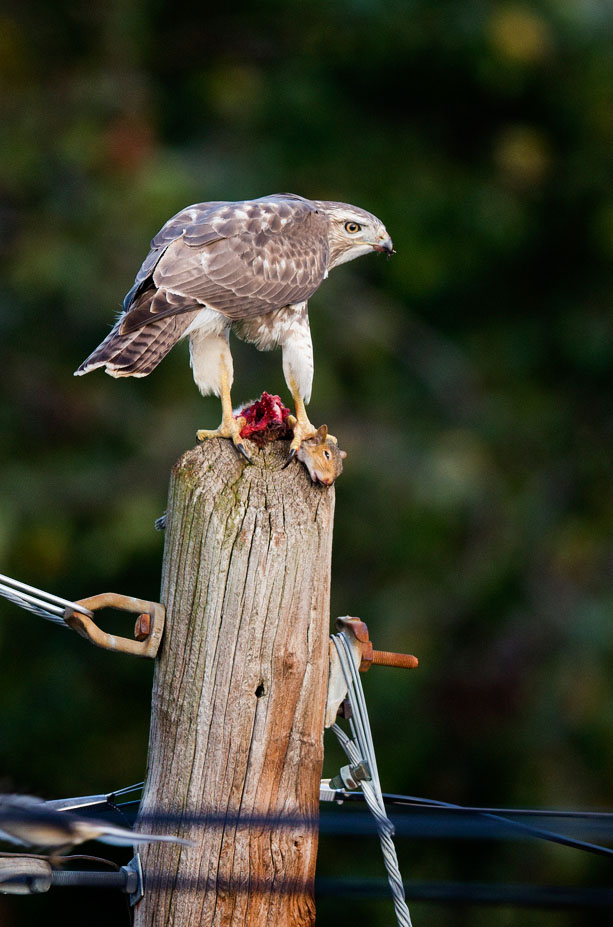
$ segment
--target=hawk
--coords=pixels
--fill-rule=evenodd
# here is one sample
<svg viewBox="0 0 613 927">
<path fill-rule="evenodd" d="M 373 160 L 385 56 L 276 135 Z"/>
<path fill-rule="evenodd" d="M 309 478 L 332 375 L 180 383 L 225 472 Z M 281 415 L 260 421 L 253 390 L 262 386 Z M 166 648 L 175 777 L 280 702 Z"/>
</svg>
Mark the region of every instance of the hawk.
<svg viewBox="0 0 613 927">
<path fill-rule="evenodd" d="M 311 200 L 292 194 L 274 194 L 256 199 L 233 202 L 207 202 L 187 207 L 168 220 L 151 242 L 151 248 L 124 300 L 122 312 L 110 333 L 74 374 L 81 375 L 103 366 L 112 377 L 147 376 L 178 341 L 189 336 L 191 366 L 196 384 L 203 395 L 214 394 L 221 398 L 222 420 L 218 429 L 197 431 L 199 441 L 214 436 L 230 438 L 247 458 L 240 434 L 244 421 L 234 418 L 230 391 L 233 381 L 233 363 L 229 345 L 229 332 L 265 351 L 281 345 L 284 376 L 295 403 L 290 459 L 297 453 L 303 440 L 314 433 L 305 408 L 310 399 L 313 375 L 313 352 L 307 308 L 308 302 L 332 268 L 372 251 L 392 254 L 393 244 L 382 222 L 368 211 L 345 203 Z"/>
</svg>

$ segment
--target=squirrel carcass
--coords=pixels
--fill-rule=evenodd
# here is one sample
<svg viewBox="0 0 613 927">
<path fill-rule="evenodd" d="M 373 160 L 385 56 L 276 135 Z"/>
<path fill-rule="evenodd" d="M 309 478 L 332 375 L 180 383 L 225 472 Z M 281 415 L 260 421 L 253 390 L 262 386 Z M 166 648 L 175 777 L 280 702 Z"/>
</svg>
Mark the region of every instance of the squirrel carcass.
<svg viewBox="0 0 613 927">
<path fill-rule="evenodd" d="M 280 438 L 291 438 L 292 434 L 293 418 L 278 396 L 264 392 L 261 398 L 236 412 L 235 418 L 243 417 L 245 421 L 240 433 L 241 438 L 248 438 L 261 447 L 265 444 Z M 296 456 L 305 466 L 313 482 L 318 482 L 327 486 L 332 485 L 342 470 L 346 452 L 339 449 L 335 439 L 328 434 L 327 426 L 323 425 L 309 435 L 304 437 Z"/>
</svg>

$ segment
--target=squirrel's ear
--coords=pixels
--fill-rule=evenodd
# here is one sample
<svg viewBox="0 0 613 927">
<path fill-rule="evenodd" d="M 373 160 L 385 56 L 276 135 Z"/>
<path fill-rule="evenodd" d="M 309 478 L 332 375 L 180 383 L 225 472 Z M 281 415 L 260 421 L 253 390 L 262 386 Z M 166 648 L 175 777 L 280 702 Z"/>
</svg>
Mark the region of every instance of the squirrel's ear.
<svg viewBox="0 0 613 927">
<path fill-rule="evenodd" d="M 339 452 L 341 459 L 345 460 L 347 456 L 347 452 L 342 450 L 339 450 Z"/>
<path fill-rule="evenodd" d="M 326 441 L 328 434 L 328 430 L 327 425 L 323 424 L 317 429 L 316 434 L 317 437 L 320 438 L 322 443 Z"/>
</svg>

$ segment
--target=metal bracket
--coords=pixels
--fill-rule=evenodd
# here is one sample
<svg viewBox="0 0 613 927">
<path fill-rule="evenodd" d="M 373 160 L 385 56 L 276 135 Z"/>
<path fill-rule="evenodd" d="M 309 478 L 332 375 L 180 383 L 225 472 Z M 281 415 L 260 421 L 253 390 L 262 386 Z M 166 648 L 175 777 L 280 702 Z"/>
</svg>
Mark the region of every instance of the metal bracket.
<svg viewBox="0 0 613 927">
<path fill-rule="evenodd" d="M 348 632 L 359 645 L 361 653 L 361 661 L 359 667 L 360 672 L 366 672 L 373 664 L 404 668 L 414 668 L 418 666 L 418 660 L 414 655 L 374 650 L 372 643 L 369 638 L 368 628 L 365 622 L 355 617 L 345 616 L 337 618 L 336 622 L 337 628 L 340 632 Z"/>
<path fill-rule="evenodd" d="M 337 799 L 337 790 L 330 787 L 330 779 L 321 779 L 319 795 L 320 801 L 324 801 L 331 802 L 335 801 L 339 804 L 342 804 L 342 799 Z"/>
<path fill-rule="evenodd" d="M 339 710 L 347 695 L 347 686 L 336 647 L 330 638 L 329 645 L 329 665 L 328 686 L 324 727 L 329 728 L 335 723 Z M 355 666 L 359 668 L 361 660 L 361 649 L 358 641 L 350 636 L 351 653 Z"/>
<path fill-rule="evenodd" d="M 144 897 L 143 878 L 143 873 L 139 854 L 137 852 L 127 865 L 121 867 L 121 871 L 126 873 L 126 886 L 124 890 L 129 896 L 131 906 L 135 905 Z"/>
<path fill-rule="evenodd" d="M 415 668 L 418 664 L 418 659 L 412 655 L 373 650 L 366 623 L 355 617 L 345 616 L 337 618 L 336 623 L 338 631 L 344 634 L 351 647 L 352 659 L 361 672 L 366 672 L 374 664 L 406 668 Z M 327 699 L 324 726 L 328 728 L 334 724 L 347 692 L 347 687 L 334 642 L 329 641 L 329 670 Z"/>
<path fill-rule="evenodd" d="M 139 615 L 134 630 L 134 639 L 109 634 L 101 630 L 90 617 L 69 607 L 65 609 L 63 616 L 65 622 L 80 635 L 95 645 L 104 649 L 130 654 L 141 657 L 155 658 L 160 645 L 165 623 L 165 608 L 162 604 L 114 593 L 105 593 L 79 600 L 75 604 L 94 612 L 107 606 Z"/>
</svg>

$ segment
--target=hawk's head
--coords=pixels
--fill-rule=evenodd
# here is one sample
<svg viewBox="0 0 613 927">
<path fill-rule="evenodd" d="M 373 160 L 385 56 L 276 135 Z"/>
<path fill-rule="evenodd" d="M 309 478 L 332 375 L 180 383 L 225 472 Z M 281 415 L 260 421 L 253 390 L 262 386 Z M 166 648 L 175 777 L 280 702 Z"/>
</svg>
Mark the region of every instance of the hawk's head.
<svg viewBox="0 0 613 927">
<path fill-rule="evenodd" d="M 355 206 L 343 203 L 324 201 L 316 201 L 316 205 L 327 215 L 329 222 L 329 240 L 330 250 L 329 269 L 358 257 L 371 251 L 379 251 L 391 255 L 393 251 L 392 241 L 383 223 L 372 214 Z"/>
</svg>

